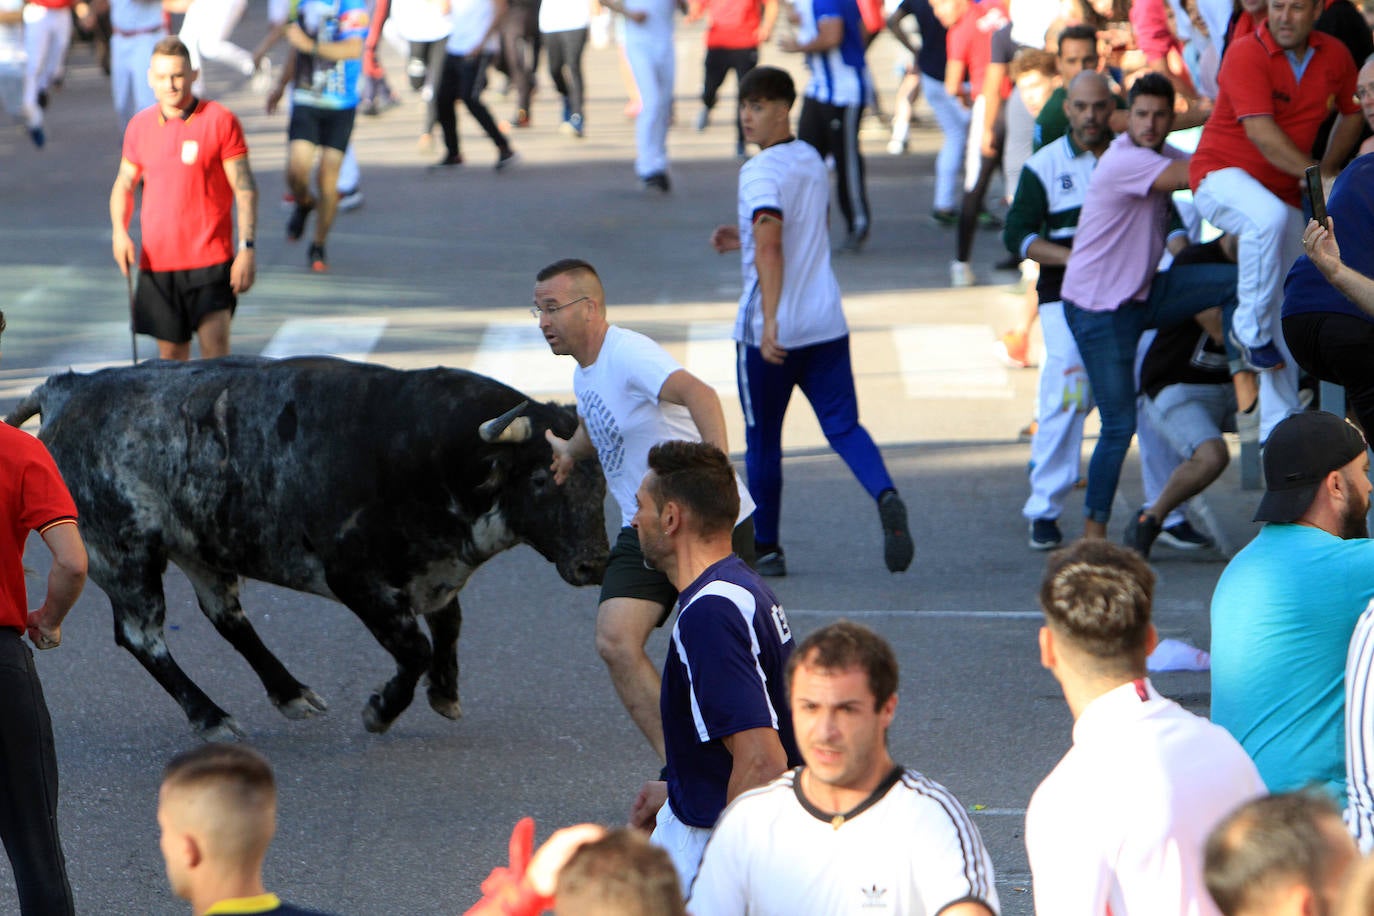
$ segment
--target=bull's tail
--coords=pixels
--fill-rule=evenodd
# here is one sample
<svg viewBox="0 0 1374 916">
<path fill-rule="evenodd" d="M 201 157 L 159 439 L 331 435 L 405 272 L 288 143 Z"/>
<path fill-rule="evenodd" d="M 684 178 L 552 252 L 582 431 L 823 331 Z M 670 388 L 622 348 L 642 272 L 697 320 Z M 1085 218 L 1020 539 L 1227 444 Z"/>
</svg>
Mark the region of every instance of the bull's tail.
<svg viewBox="0 0 1374 916">
<path fill-rule="evenodd" d="M 18 427 L 34 416 L 42 413 L 42 397 L 45 386 L 39 386 L 20 402 L 6 418 L 4 422 L 13 427 Z"/>
</svg>

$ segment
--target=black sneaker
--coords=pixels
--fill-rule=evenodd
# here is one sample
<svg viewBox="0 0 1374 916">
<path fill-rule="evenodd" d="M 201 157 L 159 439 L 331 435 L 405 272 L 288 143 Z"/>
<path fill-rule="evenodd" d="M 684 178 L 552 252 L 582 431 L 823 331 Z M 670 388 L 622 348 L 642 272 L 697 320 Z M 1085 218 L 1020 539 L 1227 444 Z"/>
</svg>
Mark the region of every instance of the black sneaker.
<svg viewBox="0 0 1374 916">
<path fill-rule="evenodd" d="M 309 249 L 307 261 L 313 271 L 322 273 L 327 271 L 328 267 L 326 253 L 323 245 L 318 243 L 312 243 Z"/>
<path fill-rule="evenodd" d="M 754 569 L 760 576 L 769 577 L 785 577 L 787 573 L 785 554 L 779 546 L 777 549 L 759 555 L 755 562 Z"/>
<path fill-rule="evenodd" d="M 914 556 L 915 549 L 909 526 L 906 506 L 895 490 L 889 490 L 879 499 L 878 507 L 884 535 L 884 557 L 885 563 L 890 572 L 902 572 L 908 568 Z"/>
<path fill-rule="evenodd" d="M 670 182 L 666 173 L 656 173 L 642 178 L 642 184 L 645 190 L 657 190 L 664 193 L 670 192 Z"/>
<path fill-rule="evenodd" d="M 428 167 L 430 171 L 452 168 L 463 164 L 463 157 L 456 152 L 451 154 L 447 154 L 442 158 Z"/>
<path fill-rule="evenodd" d="M 512 149 L 508 147 L 499 152 L 498 159 L 494 165 L 495 171 L 502 171 L 514 163 L 517 158 L 517 153 Z"/>
<path fill-rule="evenodd" d="M 1134 550 L 1145 558 L 1149 558 L 1151 548 L 1161 532 L 1160 522 L 1149 515 L 1142 509 L 1133 515 L 1124 532 L 1123 541 L 1124 545 Z"/>
<path fill-rule="evenodd" d="M 1209 549 L 1215 546 L 1214 541 L 1195 529 L 1189 521 L 1185 520 L 1177 524 L 1163 529 L 1158 536 L 1158 542 L 1174 549 L 1188 551 L 1193 551 Z"/>
<path fill-rule="evenodd" d="M 286 226 L 286 236 L 289 241 L 297 241 L 302 237 L 308 216 L 315 206 L 314 202 L 303 204 L 297 201 L 294 205 Z"/>
<path fill-rule="evenodd" d="M 866 230 L 862 232 L 849 232 L 840 248 L 840 252 L 848 254 L 856 254 L 860 252 L 868 237 L 868 233 Z"/>
<path fill-rule="evenodd" d="M 1047 518 L 1032 519 L 1029 525 L 1029 538 L 1028 545 L 1032 550 L 1043 551 L 1051 550 L 1061 546 L 1063 539 L 1062 534 L 1056 520 Z"/>
</svg>

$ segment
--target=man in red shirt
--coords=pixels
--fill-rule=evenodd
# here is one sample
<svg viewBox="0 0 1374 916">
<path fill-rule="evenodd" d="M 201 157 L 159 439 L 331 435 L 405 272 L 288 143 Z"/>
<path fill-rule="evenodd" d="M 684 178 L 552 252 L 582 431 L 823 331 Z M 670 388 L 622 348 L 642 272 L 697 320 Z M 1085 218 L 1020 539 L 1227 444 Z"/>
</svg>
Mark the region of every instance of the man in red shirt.
<svg viewBox="0 0 1374 916">
<path fill-rule="evenodd" d="M 195 98 L 191 88 L 196 76 L 185 44 L 171 36 L 156 44 L 148 72 L 158 102 L 133 117 L 125 133 L 123 155 L 110 198 L 114 260 L 126 277 L 135 262 L 136 247 L 128 232 L 135 188 L 142 181 L 142 248 L 134 310 L 134 330 L 157 337 L 160 359 L 188 360 L 192 333 L 197 336 L 204 359 L 229 354 L 229 325 L 239 294 L 247 292 L 254 282 L 257 194 L 242 128 L 234 114 L 215 102 Z M 239 241 L 235 254 L 232 210 L 236 211 Z"/>
<path fill-rule="evenodd" d="M 1219 95 L 1191 164 L 1190 179 L 1198 212 L 1216 227 L 1238 238 L 1238 301 L 1232 333 L 1260 374 L 1260 439 L 1289 414 L 1298 410 L 1298 371 L 1281 334 L 1279 309 L 1284 274 L 1299 255 L 1302 228 L 1301 189 L 1305 169 L 1315 163 L 1310 155 L 1319 128 L 1333 108 L 1339 115 L 1321 163 L 1324 184 L 1329 185 L 1359 138 L 1362 125 L 1354 95 L 1357 70 L 1349 52 L 1339 40 L 1312 30 L 1323 7 L 1321 0 L 1270 0 L 1267 20 L 1252 33 L 1237 38 L 1227 50 L 1218 78 Z"/>
<path fill-rule="evenodd" d="M 708 22 L 702 96 L 703 107 L 696 122 L 698 132 L 705 130 L 709 123 L 710 113 L 716 103 L 718 92 L 728 72 L 733 69 L 737 83 L 758 64 L 758 47 L 769 40 L 778 12 L 778 0 L 692 0 L 687 18 L 689 22 L 706 15 Z M 742 156 L 746 152 L 743 129 L 736 111 L 736 154 Z"/>
<path fill-rule="evenodd" d="M 49 453 L 40 441 L 20 430 L 0 423 L 0 698 L 0 735 L 0 783 L 5 789 L 0 805 L 0 837 L 13 868 L 21 910 L 24 916 L 70 916 L 74 911 L 57 825 L 58 772 L 50 718 L 30 650 L 22 644 L 25 633 L 38 650 L 55 648 L 61 641 L 61 623 L 84 587 L 87 564 L 85 548 L 76 525 L 77 510 Z M 23 566 L 24 546 L 30 531 L 38 532 L 53 556 L 44 604 L 29 612 Z M 0 335 L 6 326 L 0 312 Z"/>
</svg>

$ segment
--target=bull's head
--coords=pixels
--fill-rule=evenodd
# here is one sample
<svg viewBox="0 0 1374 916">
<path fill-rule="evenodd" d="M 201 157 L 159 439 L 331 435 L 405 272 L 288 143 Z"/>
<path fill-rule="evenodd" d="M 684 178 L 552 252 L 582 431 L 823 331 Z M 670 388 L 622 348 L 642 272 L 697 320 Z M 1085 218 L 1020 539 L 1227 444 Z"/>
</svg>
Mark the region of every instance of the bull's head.
<svg viewBox="0 0 1374 916">
<path fill-rule="evenodd" d="M 578 462 L 566 481 L 560 485 L 554 482 L 551 450 L 541 431 L 551 428 L 556 435 L 570 436 L 576 428 L 577 418 L 573 409 L 554 404 L 532 405 L 527 401 L 479 425 L 479 436 L 484 442 L 509 446 L 509 452 L 493 471 L 503 479 L 495 482 L 510 531 L 556 565 L 561 577 L 572 585 L 600 584 L 609 552 L 604 513 L 606 490 L 604 477 L 595 458 Z"/>
</svg>

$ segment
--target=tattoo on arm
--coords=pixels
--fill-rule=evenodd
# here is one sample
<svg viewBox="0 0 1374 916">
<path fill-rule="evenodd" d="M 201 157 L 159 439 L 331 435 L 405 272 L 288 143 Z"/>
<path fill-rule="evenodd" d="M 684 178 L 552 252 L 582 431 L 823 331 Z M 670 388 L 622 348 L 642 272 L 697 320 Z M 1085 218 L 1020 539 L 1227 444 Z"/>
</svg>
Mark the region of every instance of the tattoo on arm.
<svg viewBox="0 0 1374 916">
<path fill-rule="evenodd" d="M 246 191 L 256 191 L 256 184 L 250 168 L 246 159 L 242 159 L 235 162 L 235 186 L 237 190 Z"/>
</svg>

